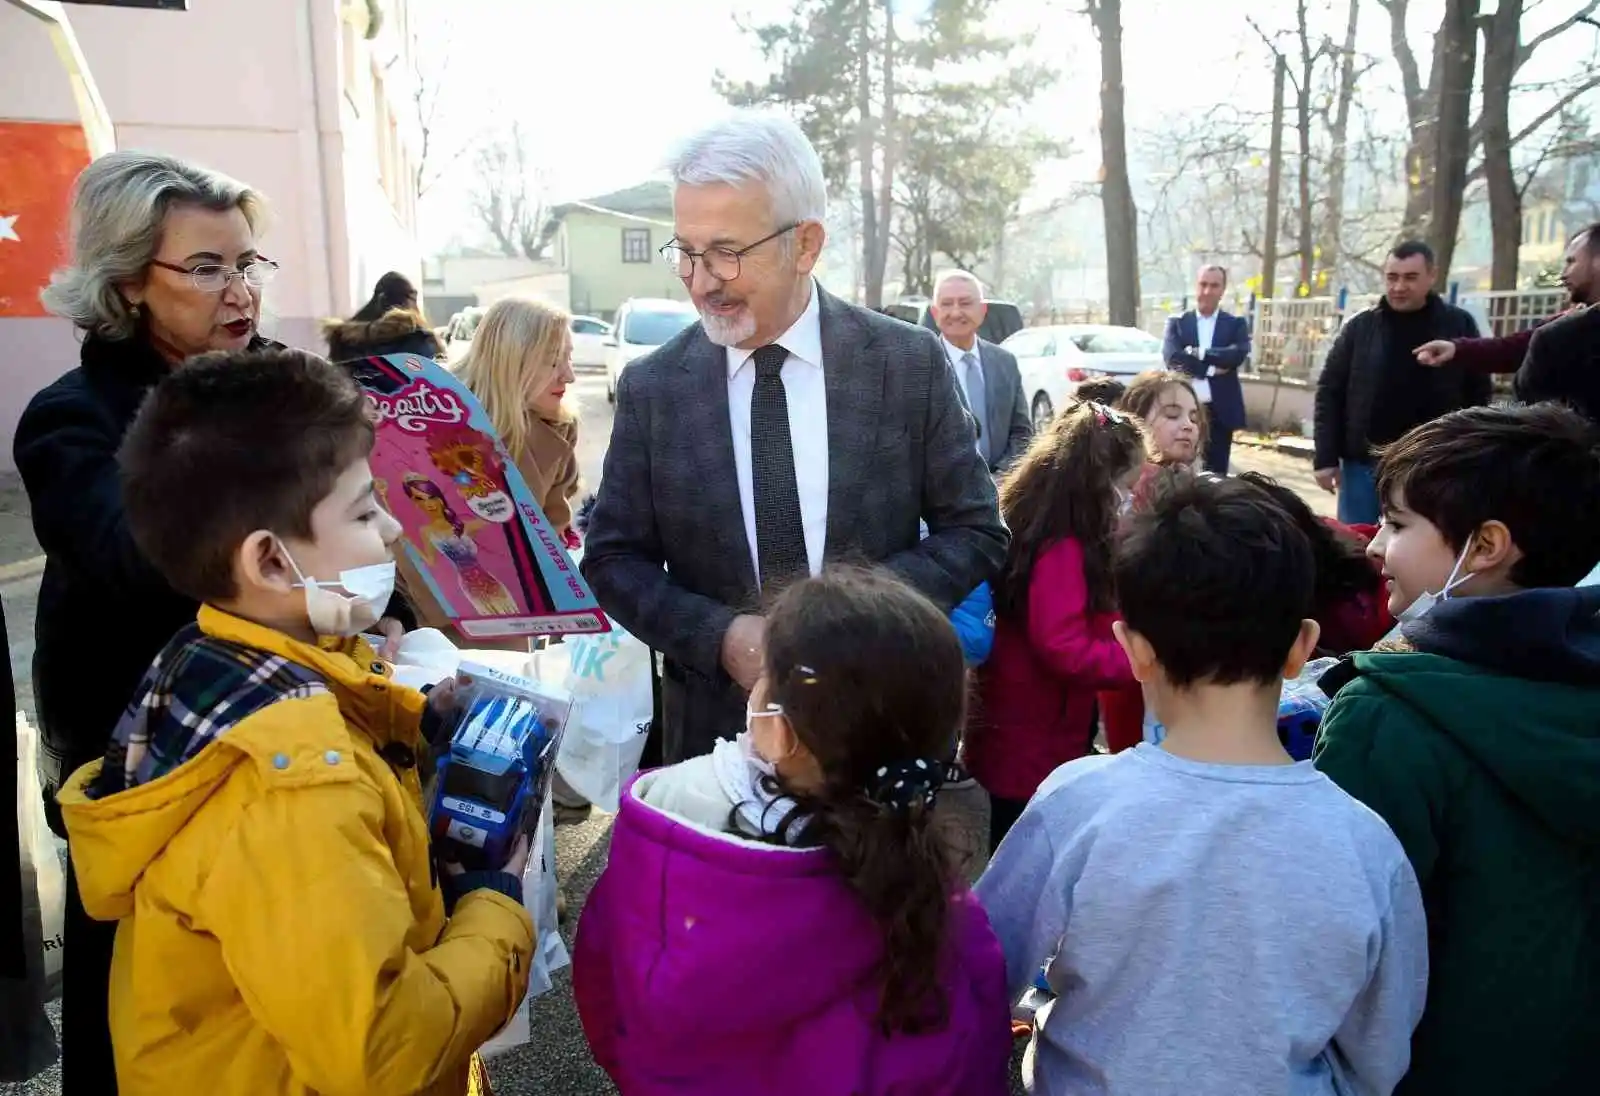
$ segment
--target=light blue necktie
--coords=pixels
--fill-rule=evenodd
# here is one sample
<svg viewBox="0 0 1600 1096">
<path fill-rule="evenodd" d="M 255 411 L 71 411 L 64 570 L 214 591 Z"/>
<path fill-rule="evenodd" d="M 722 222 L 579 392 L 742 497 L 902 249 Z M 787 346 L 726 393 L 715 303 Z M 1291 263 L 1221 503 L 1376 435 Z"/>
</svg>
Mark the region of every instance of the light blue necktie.
<svg viewBox="0 0 1600 1096">
<path fill-rule="evenodd" d="M 967 388 L 972 412 L 977 424 L 978 448 L 986 463 L 992 463 L 988 434 L 983 427 L 985 421 L 987 408 L 984 375 L 978 358 L 971 350 L 963 354 L 962 359 L 966 372 Z"/>
</svg>

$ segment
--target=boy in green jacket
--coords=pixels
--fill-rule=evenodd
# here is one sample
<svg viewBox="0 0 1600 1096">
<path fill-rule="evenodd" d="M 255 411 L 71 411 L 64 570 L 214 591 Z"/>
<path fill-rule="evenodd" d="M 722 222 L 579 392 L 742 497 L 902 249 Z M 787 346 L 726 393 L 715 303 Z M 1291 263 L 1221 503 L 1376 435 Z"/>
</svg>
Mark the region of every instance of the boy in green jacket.
<svg viewBox="0 0 1600 1096">
<path fill-rule="evenodd" d="M 1382 561 L 1401 635 L 1344 661 L 1320 682 L 1335 699 L 1322 723 L 1316 767 L 1385 818 L 1404 846 L 1421 885 L 1429 924 L 1431 976 L 1426 1010 L 1413 1038 L 1411 1070 L 1396 1092 L 1405 1096 L 1566 1096 L 1600 1086 L 1600 586 L 1573 587 L 1600 562 L 1600 434 L 1585 418 L 1556 404 L 1459 410 L 1414 429 L 1384 452 L 1377 480 L 1385 523 L 1368 551 Z"/>
</svg>

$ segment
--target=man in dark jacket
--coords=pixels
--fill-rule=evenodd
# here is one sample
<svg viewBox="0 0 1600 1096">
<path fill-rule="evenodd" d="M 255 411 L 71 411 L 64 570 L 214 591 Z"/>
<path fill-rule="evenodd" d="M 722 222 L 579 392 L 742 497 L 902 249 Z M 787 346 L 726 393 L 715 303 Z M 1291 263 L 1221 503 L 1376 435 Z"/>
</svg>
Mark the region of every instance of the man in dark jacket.
<svg viewBox="0 0 1600 1096">
<path fill-rule="evenodd" d="M 1476 323 L 1468 313 L 1443 301 L 1433 291 L 1436 270 L 1433 252 L 1426 244 L 1412 240 L 1396 247 L 1384 262 L 1385 295 L 1378 305 L 1349 319 L 1340 330 L 1318 380 L 1315 407 L 1315 476 L 1320 486 L 1339 495 L 1338 518 L 1346 524 L 1375 524 L 1379 519 L 1379 502 L 1374 483 L 1373 450 L 1400 438 L 1412 428 L 1453 410 L 1488 403 L 1493 389 L 1489 377 L 1456 367 L 1430 368 L 1418 363 L 1413 351 L 1431 340 L 1477 336 Z"/>
<path fill-rule="evenodd" d="M 1462 369 L 1489 374 L 1515 373 L 1513 385 L 1516 398 L 1523 402 L 1557 401 L 1566 403 L 1600 424 L 1600 310 L 1592 308 L 1600 299 L 1600 223 L 1581 230 L 1569 241 L 1561 279 L 1571 298 L 1573 307 L 1540 325 L 1502 337 L 1429 342 L 1415 352 L 1423 365 L 1440 365 L 1454 361 Z"/>
<path fill-rule="evenodd" d="M 1208 264 L 1199 271 L 1196 285 L 1195 308 L 1167 320 L 1163 345 L 1163 358 L 1171 369 L 1187 374 L 1192 379 L 1201 402 L 1206 405 L 1209 430 L 1204 459 L 1205 470 L 1223 476 L 1228 474 L 1233 433 L 1246 425 L 1243 389 L 1237 372 L 1251 356 L 1251 338 L 1248 321 L 1219 308 L 1227 283 L 1227 271 L 1217 264 Z"/>
<path fill-rule="evenodd" d="M 1411 1067 L 1396 1096 L 1554 1096 L 1593 1091 L 1600 1062 L 1600 982 L 1594 974 L 1600 939 L 1595 903 L 1600 881 L 1600 585 L 1574 588 L 1600 560 L 1600 509 L 1579 502 L 1600 497 L 1600 433 L 1577 413 L 1549 405 L 1470 409 L 1416 429 L 1384 456 L 1378 478 L 1392 522 L 1373 543 L 1391 580 L 1391 609 L 1399 614 L 1430 593 L 1442 596 L 1426 614 L 1403 625 L 1403 635 L 1334 668 L 1319 684 L 1335 698 L 1321 725 L 1315 766 L 1386 820 L 1406 851 L 1423 891 L 1430 937 L 1430 984 L 1426 1010 L 1413 1038 Z"/>
<path fill-rule="evenodd" d="M 1518 373 L 1526 360 L 1535 334 L 1546 326 L 1600 301 L 1600 222 L 1586 227 L 1571 237 L 1565 253 L 1561 281 L 1570 297 L 1572 307 L 1541 325 L 1537 325 L 1499 337 L 1443 339 L 1425 343 L 1414 354 L 1423 365 L 1434 366 L 1455 363 L 1466 370 L 1494 374 Z M 1571 379 L 1582 380 L 1581 371 L 1574 371 Z M 1526 402 L 1536 402 L 1518 392 L 1518 397 Z M 1544 399 L 1561 397 L 1540 396 Z"/>
</svg>

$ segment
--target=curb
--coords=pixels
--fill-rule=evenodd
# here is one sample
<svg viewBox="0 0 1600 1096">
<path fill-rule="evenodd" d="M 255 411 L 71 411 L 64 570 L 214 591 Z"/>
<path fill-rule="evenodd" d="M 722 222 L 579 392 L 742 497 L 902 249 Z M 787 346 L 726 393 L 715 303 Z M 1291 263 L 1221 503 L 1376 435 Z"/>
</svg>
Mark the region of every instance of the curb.
<svg viewBox="0 0 1600 1096">
<path fill-rule="evenodd" d="M 1235 435 L 1235 444 L 1257 449 L 1269 450 L 1300 459 L 1310 463 L 1314 461 L 1314 445 L 1311 439 L 1290 435 L 1271 437 Z"/>
<path fill-rule="evenodd" d="M 45 555 L 40 555 L 8 564 L 0 565 L 0 585 L 7 585 L 35 577 L 43 573 L 45 565 Z"/>
</svg>

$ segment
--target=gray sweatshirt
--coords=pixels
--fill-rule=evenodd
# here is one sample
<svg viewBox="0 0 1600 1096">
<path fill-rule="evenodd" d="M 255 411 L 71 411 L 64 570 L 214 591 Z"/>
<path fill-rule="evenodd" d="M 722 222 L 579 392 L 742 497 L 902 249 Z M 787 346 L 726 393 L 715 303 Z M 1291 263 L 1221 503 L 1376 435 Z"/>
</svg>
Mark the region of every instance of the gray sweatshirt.
<svg viewBox="0 0 1600 1096">
<path fill-rule="evenodd" d="M 1418 883 L 1399 843 L 1382 819 L 1305 763 L 1270 768 L 1195 763 L 1145 743 L 1126 753 L 1070 761 L 1049 776 L 998 850 L 976 891 L 1002 943 L 1013 1001 L 1030 986 L 1045 963 L 1055 1000 L 1041 1011 L 1027 1063 L 1030 1092 L 1052 1096 L 1284 1096 L 1389 1094 L 1408 1067 L 1410 1037 L 1423 1012 L 1427 980 L 1427 934 Z"/>
</svg>

